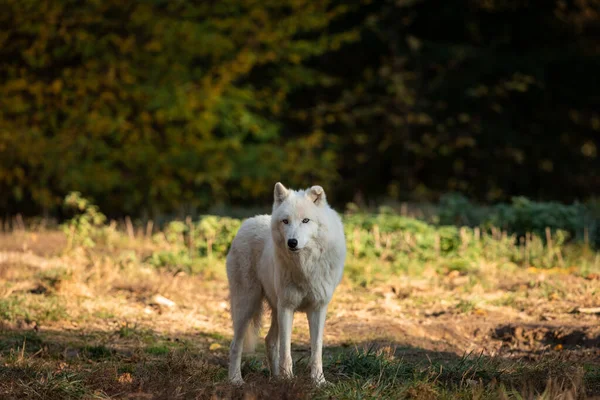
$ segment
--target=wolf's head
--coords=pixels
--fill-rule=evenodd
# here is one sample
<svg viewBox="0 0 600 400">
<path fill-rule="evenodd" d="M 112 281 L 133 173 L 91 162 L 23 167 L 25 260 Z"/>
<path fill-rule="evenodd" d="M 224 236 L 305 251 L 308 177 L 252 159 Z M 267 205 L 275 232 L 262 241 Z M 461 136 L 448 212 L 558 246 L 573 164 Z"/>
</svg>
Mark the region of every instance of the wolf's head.
<svg viewBox="0 0 600 400">
<path fill-rule="evenodd" d="M 288 189 L 278 181 L 274 189 L 274 200 L 271 226 L 274 241 L 281 248 L 285 248 L 292 253 L 297 252 L 311 245 L 311 243 L 318 239 L 319 230 L 323 229 L 324 213 L 328 206 L 325 193 L 321 186 L 313 186 L 306 190 L 297 191 Z"/>
</svg>

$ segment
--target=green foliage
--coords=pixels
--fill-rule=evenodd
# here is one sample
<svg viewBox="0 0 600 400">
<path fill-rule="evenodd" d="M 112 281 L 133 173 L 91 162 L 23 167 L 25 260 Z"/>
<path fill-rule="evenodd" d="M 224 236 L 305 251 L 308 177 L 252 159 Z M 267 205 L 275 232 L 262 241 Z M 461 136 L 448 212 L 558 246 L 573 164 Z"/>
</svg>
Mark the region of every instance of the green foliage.
<svg viewBox="0 0 600 400">
<path fill-rule="evenodd" d="M 11 322 L 19 321 L 43 323 L 50 321 L 57 321 L 69 317 L 65 307 L 58 297 L 52 296 L 43 296 L 33 299 L 26 296 L 11 296 L 5 299 L 0 299 L 0 320 Z"/>
<path fill-rule="evenodd" d="M 467 221 L 478 226 L 436 225 L 395 214 L 389 209 L 381 209 L 379 214 L 371 214 L 352 212 L 343 216 L 348 255 L 347 271 L 349 280 L 366 287 L 374 280 L 389 274 L 407 270 L 431 262 L 445 271 L 469 272 L 485 261 L 543 268 L 566 267 L 571 259 L 581 260 L 585 251 L 566 250 L 566 245 L 571 234 L 563 227 L 576 233 L 578 218 L 587 211 L 578 205 L 566 206 L 550 203 L 536 203 L 520 197 L 511 206 L 503 205 L 485 209 L 491 213 L 479 221 L 472 219 Z M 167 224 L 163 231 L 155 234 L 151 239 L 157 247 L 143 262 L 157 268 L 194 273 L 219 273 L 212 268 L 214 260 L 224 260 L 234 237 L 242 224 L 241 219 L 207 215 L 196 220 L 174 221 Z M 104 217 L 96 208 L 78 194 L 71 194 L 67 202 L 82 212 L 63 225 L 71 246 L 91 247 L 95 244 L 94 238 L 105 236 L 105 231 L 113 228 L 103 226 Z M 456 213 L 466 208 L 476 210 L 471 215 L 478 215 L 479 211 L 466 200 L 458 197 L 459 201 L 446 201 L 440 209 L 440 220 L 457 221 Z M 58 270 L 43 278 L 52 288 L 66 278 Z M 122 267 L 137 262 L 137 257 L 124 252 L 120 257 Z M 503 220 L 502 230 L 491 224 Z"/>
<path fill-rule="evenodd" d="M 534 265 L 545 268 L 553 267 L 561 260 L 562 250 L 568 236 L 567 231 L 555 230 L 550 235 L 552 248 L 545 245 L 546 237 L 532 234 L 520 241 L 515 233 L 510 234 L 496 229 L 492 232 L 477 228 L 432 225 L 415 219 L 394 215 L 373 215 L 359 214 L 347 216 L 344 220 L 349 254 L 357 260 L 377 259 L 397 264 L 417 262 L 442 261 L 448 270 L 465 271 L 483 260 L 512 262 L 521 265 Z"/>
<path fill-rule="evenodd" d="M 4 2 L 0 16 L 0 99 L 0 193 L 0 210 L 28 205 L 51 211 L 69 191 L 77 190 L 95 198 L 109 214 L 172 211 L 182 206 L 207 207 L 218 201 L 255 198 L 265 195 L 281 173 L 294 172 L 290 183 L 299 184 L 310 177 L 326 183 L 333 181 L 335 153 L 325 147 L 328 141 L 319 131 L 305 130 L 299 138 L 282 141 L 280 136 L 290 94 L 304 86 L 326 84 L 327 76 L 309 67 L 308 60 L 355 38 L 356 33 L 327 31 L 331 21 L 347 12 L 347 6 L 335 6 L 332 2 L 225 0 L 213 5 L 203 2 L 138 2 L 106 1 L 24 2 L 13 0 Z M 299 158 L 322 160 L 323 172 L 297 170 L 296 163 Z"/>
<path fill-rule="evenodd" d="M 197 254 L 204 256 L 213 254 L 213 252 L 221 256 L 226 254 L 230 245 L 241 225 L 242 220 L 226 217 L 204 216 L 193 227 L 191 233 Z"/>
<path fill-rule="evenodd" d="M 172 221 L 165 227 L 164 232 L 154 236 L 155 243 L 169 246 L 168 250 L 155 251 L 146 261 L 155 267 L 176 270 L 181 270 L 192 273 L 196 273 L 204 270 L 213 257 L 220 259 L 225 257 L 231 243 L 241 224 L 241 220 L 227 217 L 209 216 L 203 216 L 196 222 L 187 223 L 180 221 Z"/>
<path fill-rule="evenodd" d="M 523 197 L 514 197 L 510 204 L 502 203 L 492 206 L 480 206 L 472 203 L 465 196 L 458 194 L 449 194 L 442 197 L 438 210 L 439 222 L 443 224 L 465 225 L 473 227 L 478 226 L 488 230 L 496 227 L 517 234 L 520 238 L 531 232 L 545 238 L 547 228 L 557 232 L 556 240 L 562 243 L 570 238 L 582 239 L 587 229 L 587 236 L 593 241 L 600 239 L 596 237 L 595 227 L 599 219 L 594 215 L 593 204 L 587 207 L 578 203 L 567 205 L 555 202 L 536 202 Z"/>
<path fill-rule="evenodd" d="M 170 348 L 167 346 L 161 345 L 163 346 L 157 345 L 159 346 L 151 346 L 147 348 L 146 349 L 146 353 L 150 354 L 151 355 L 160 356 L 168 354 L 170 352 Z"/>
<path fill-rule="evenodd" d="M 475 207 L 463 194 L 451 192 L 444 195 L 440 198 L 438 213 L 439 223 L 444 225 L 473 226 L 477 226 L 483 223 L 487 210 L 482 210 L 481 207 Z"/>
<path fill-rule="evenodd" d="M 186 249 L 182 248 L 183 249 L 172 251 L 156 251 L 145 261 L 157 268 L 165 268 L 175 270 L 183 270 L 187 272 L 191 272 L 193 264 L 193 261 L 189 253 Z"/>
<path fill-rule="evenodd" d="M 65 197 L 64 206 L 69 209 L 74 210 L 77 214 L 66 223 L 61 226 L 63 231 L 66 233 L 68 241 L 68 250 L 77 246 L 81 246 L 90 248 L 95 246 L 94 237 L 103 226 L 106 219 L 105 215 L 100 212 L 98 207 L 94 205 L 88 200 L 82 197 L 79 192 L 73 192 Z"/>
<path fill-rule="evenodd" d="M 557 230 L 551 233 L 552 246 L 547 246 L 545 237 L 531 234 L 520 242 L 516 234 L 509 234 L 496 229 L 493 234 L 477 228 L 432 225 L 415 219 L 389 214 L 382 215 L 353 214 L 344 216 L 344 220 L 349 258 L 347 269 L 349 279 L 364 286 L 368 286 L 375 275 L 387 273 L 381 267 L 403 270 L 409 265 L 434 262 L 449 271 L 469 271 L 483 261 L 502 262 L 544 268 L 550 268 L 566 262 L 564 247 L 568 235 L 565 231 Z M 191 225 L 191 230 L 184 222 L 174 221 L 166 227 L 164 235 L 158 234 L 154 237 L 158 244 L 166 237 L 171 249 L 156 251 L 145 261 L 156 267 L 186 271 L 191 273 L 203 271 L 206 265 L 206 256 L 223 260 L 242 220 L 207 215 Z M 371 266 L 373 260 L 380 261 Z"/>
<path fill-rule="evenodd" d="M 569 232 L 574 235 L 583 231 L 584 226 L 586 209 L 577 204 L 568 206 L 553 202 L 544 203 L 542 202 L 535 202 L 523 197 L 518 197 L 513 199 L 511 206 L 501 205 L 496 207 L 497 212 L 492 214 L 488 224 L 503 227 L 510 227 L 510 230 L 522 235 L 528 232 L 535 232 L 542 235 L 546 228 L 550 228 L 554 230 L 559 229 Z"/>
<path fill-rule="evenodd" d="M 262 203 L 279 179 L 296 188 L 318 183 L 329 189 L 330 198 L 341 204 L 359 195 L 369 201 L 389 197 L 396 200 L 432 200 L 451 190 L 488 202 L 505 201 L 518 194 L 538 199 L 582 200 L 598 192 L 600 105 L 593 82 L 600 65 L 600 51 L 593 44 L 596 0 L 581 1 L 571 7 L 558 0 L 538 5 L 522 2 L 460 0 L 456 2 L 383 0 L 358 2 L 291 0 L 269 1 L 239 0 L 203 1 L 63 1 L 57 2 L 4 0 L 0 22 L 0 214 L 56 212 L 65 194 L 76 190 L 94 198 L 108 215 L 158 215 L 187 209 L 202 213 L 219 204 L 247 205 Z M 465 207 L 450 224 L 480 218 Z M 524 229 L 538 229 L 521 219 Z"/>
</svg>

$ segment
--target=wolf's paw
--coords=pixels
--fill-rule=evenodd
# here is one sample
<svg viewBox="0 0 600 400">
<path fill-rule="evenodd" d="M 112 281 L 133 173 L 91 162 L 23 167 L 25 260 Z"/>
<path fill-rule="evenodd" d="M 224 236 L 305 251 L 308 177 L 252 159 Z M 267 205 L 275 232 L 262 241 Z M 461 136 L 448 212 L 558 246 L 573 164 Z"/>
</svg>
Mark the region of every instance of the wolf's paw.
<svg viewBox="0 0 600 400">
<path fill-rule="evenodd" d="M 322 374 L 316 376 L 312 376 L 312 380 L 314 384 L 318 387 L 326 387 L 333 386 L 333 384 L 332 384 L 326 380 Z"/>
<path fill-rule="evenodd" d="M 291 372 L 281 372 L 279 376 L 277 377 L 280 379 L 286 380 L 290 380 L 294 378 L 294 376 L 293 372 L 289 371 Z"/>
<path fill-rule="evenodd" d="M 244 381 L 241 377 L 236 377 L 229 380 L 232 385 L 239 386 L 244 385 L 245 382 Z"/>
<path fill-rule="evenodd" d="M 325 380 L 325 376 L 323 375 L 323 371 L 321 371 L 321 367 L 315 371 L 311 371 L 310 376 L 312 380 L 315 385 L 320 387 L 329 385 L 330 383 Z"/>
<path fill-rule="evenodd" d="M 286 379 L 291 379 L 294 377 L 291 358 L 286 362 L 281 362 L 279 368 L 279 374 L 281 378 Z"/>
</svg>

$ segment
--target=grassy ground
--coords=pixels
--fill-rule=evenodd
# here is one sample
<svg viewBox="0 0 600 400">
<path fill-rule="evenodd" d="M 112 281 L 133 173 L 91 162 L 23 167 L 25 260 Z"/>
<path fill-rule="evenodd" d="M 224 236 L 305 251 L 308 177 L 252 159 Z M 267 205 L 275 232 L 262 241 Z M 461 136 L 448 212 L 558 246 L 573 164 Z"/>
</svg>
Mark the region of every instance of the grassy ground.
<svg viewBox="0 0 600 400">
<path fill-rule="evenodd" d="M 330 306 L 325 334 L 325 376 L 333 385 L 315 390 L 308 380 L 308 327 L 304 314 L 295 315 L 293 349 L 297 379 L 277 382 L 268 377 L 263 345 L 244 358 L 243 373 L 248 384 L 237 389 L 226 382 L 227 351 L 231 337 L 227 285 L 222 257 L 195 259 L 196 274 L 174 269 L 157 268 L 148 260 L 156 251 L 156 244 L 143 237 L 136 239 L 123 235 L 111 246 L 82 247 L 73 245 L 58 231 L 35 230 L 0 235 L 0 399 L 125 398 L 129 399 L 218 398 L 260 399 L 265 398 L 331 399 L 408 398 L 425 399 L 448 398 L 582 398 L 600 396 L 600 316 L 587 309 L 600 306 L 600 256 L 586 249 L 584 262 L 544 269 L 483 258 L 462 269 L 450 268 L 441 261 L 429 261 L 392 273 L 384 257 L 371 259 L 349 257 L 347 273 Z M 170 299 L 174 304 L 164 305 L 156 295 Z"/>
</svg>

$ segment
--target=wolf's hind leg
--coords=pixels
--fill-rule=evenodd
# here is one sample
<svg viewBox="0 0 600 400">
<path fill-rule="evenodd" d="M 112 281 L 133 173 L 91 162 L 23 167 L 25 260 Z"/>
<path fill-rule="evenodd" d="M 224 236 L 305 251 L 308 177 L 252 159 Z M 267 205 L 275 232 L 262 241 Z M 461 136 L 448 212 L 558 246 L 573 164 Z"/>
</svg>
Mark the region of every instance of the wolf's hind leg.
<svg viewBox="0 0 600 400">
<path fill-rule="evenodd" d="M 229 370 L 229 380 L 235 384 L 242 384 L 243 380 L 241 374 L 241 361 L 245 335 L 252 334 L 256 332 L 249 332 L 250 323 L 253 319 L 257 321 L 262 310 L 262 293 L 260 289 L 244 287 L 231 291 L 231 310 L 234 334 L 230 349 Z"/>
</svg>

